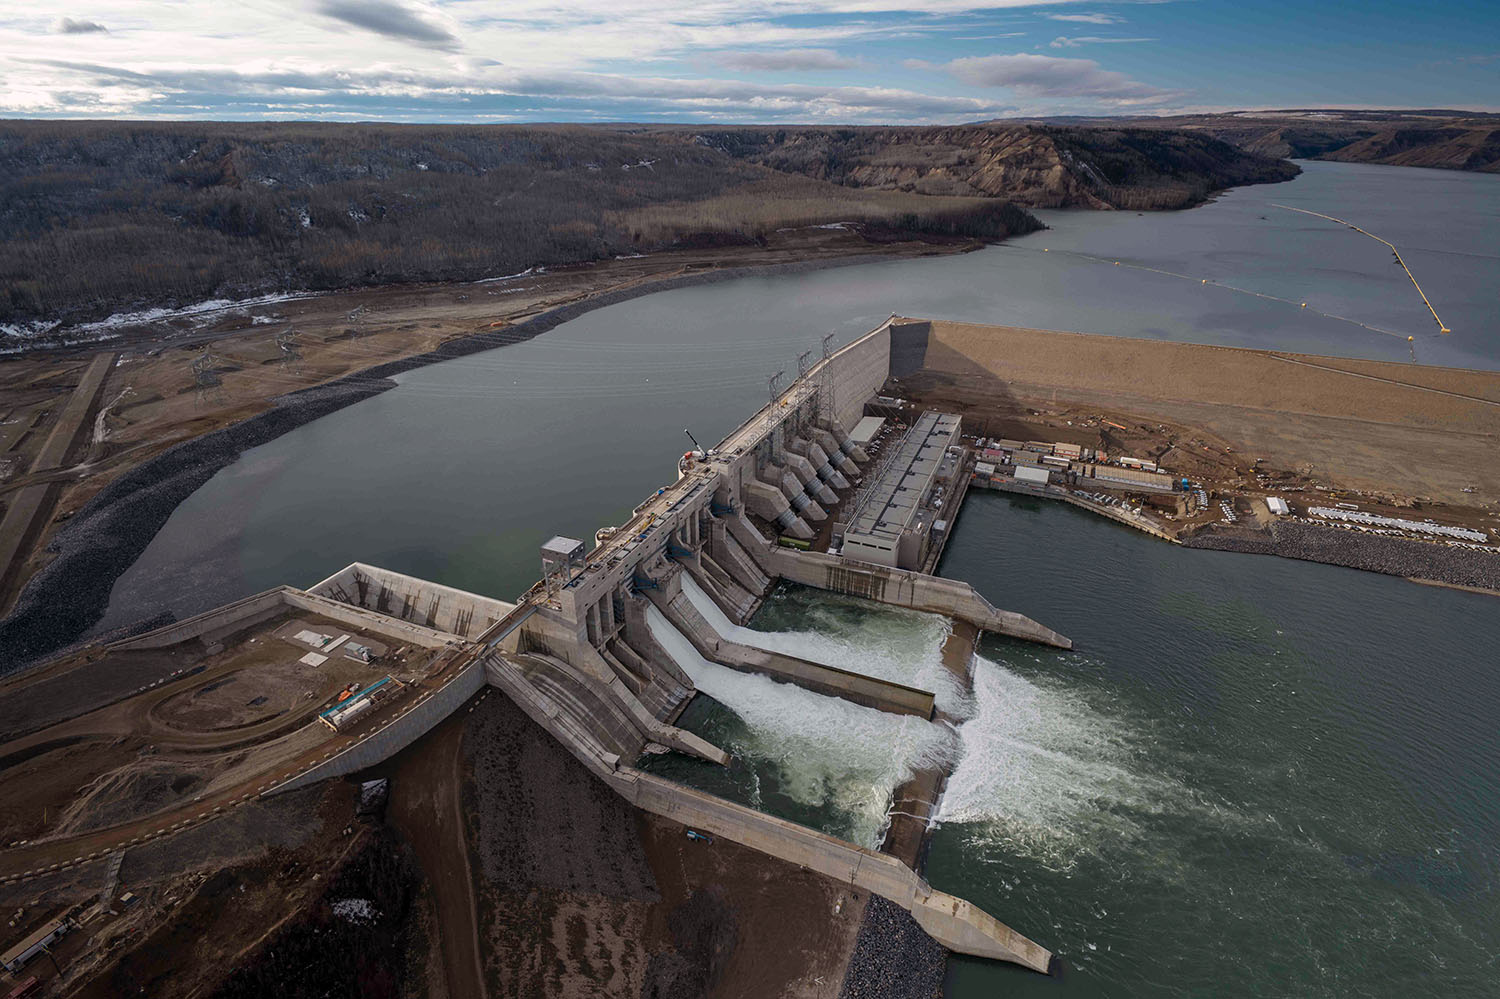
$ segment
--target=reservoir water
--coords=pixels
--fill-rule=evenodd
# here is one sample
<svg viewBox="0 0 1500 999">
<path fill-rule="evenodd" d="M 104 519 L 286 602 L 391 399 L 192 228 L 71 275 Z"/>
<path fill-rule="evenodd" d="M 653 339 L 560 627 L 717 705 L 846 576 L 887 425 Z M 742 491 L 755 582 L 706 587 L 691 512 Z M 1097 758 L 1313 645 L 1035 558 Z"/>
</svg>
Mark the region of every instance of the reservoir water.
<svg viewBox="0 0 1500 999">
<path fill-rule="evenodd" d="M 1064 991 L 1090 995 L 1495 995 L 1500 977 L 1496 881 L 1500 842 L 1500 682 L 1494 671 L 1500 619 L 1494 599 L 1317 565 L 1174 548 L 1063 507 L 1030 508 L 982 494 L 967 503 L 942 571 L 1076 639 L 1076 654 L 987 641 L 959 730 L 888 717 L 706 664 L 690 666 L 704 691 L 687 722 L 741 757 L 729 772 L 666 757 L 658 765 L 775 812 L 866 842 L 877 841 L 892 788 L 911 767 L 938 757 L 956 763 L 928 860 L 932 883 L 973 900 L 1066 957 L 1070 974 L 1060 983 L 979 962 L 952 962 L 952 996 Z M 1500 177 L 1312 163 L 1297 181 L 1229 192 L 1209 206 L 1177 214 L 1047 213 L 1052 230 L 962 257 L 889 262 L 669 291 L 591 313 L 529 343 L 401 375 L 399 387 L 247 453 L 183 504 L 116 589 L 105 627 L 168 608 L 183 614 L 283 582 L 307 585 L 356 559 L 510 598 L 536 578 L 536 547 L 554 532 L 586 538 L 668 480 L 687 425 L 702 440 L 717 440 L 764 401 L 766 377 L 832 331 L 849 340 L 893 313 L 1403 360 L 1412 334 L 1420 362 L 1500 368 L 1494 289 L 1500 285 Z M 807 655 L 918 682 L 932 677 L 942 622 L 789 591 L 775 597 L 753 624 Z M 1340 226 L 1272 207 L 1277 202 L 1340 216 L 1396 242 L 1453 334 L 1443 338 L 1385 247 Z"/>
</svg>

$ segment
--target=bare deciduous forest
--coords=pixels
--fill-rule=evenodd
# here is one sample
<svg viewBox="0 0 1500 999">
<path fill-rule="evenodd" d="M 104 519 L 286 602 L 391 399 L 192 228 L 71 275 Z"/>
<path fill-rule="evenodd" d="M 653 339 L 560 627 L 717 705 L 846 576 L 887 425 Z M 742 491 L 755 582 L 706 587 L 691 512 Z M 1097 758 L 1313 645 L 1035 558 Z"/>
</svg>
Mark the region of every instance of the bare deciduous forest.
<svg viewBox="0 0 1500 999">
<path fill-rule="evenodd" d="M 1176 208 L 1223 184 L 1280 178 L 1290 166 L 1239 153 L 1212 139 L 1155 131 L 1139 141 L 1058 139 L 1065 130 L 1012 126 L 967 126 L 961 129 L 715 130 L 613 126 L 456 126 L 295 123 L 142 123 L 13 121 L 0 125 L 0 322 L 78 321 L 139 308 L 296 290 L 479 278 L 684 245 L 754 243 L 778 228 L 853 222 L 873 238 L 915 237 L 997 239 L 1039 227 L 1032 217 L 1012 203 Z"/>
</svg>

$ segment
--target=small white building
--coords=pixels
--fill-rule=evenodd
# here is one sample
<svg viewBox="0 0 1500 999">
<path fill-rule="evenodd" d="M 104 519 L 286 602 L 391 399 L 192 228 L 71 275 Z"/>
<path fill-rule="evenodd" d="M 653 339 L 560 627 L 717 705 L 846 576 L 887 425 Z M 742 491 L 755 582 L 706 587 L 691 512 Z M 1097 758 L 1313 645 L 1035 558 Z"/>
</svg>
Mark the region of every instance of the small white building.
<svg viewBox="0 0 1500 999">
<path fill-rule="evenodd" d="M 1271 514 L 1280 516 L 1289 514 L 1290 510 L 1289 506 L 1283 498 L 1277 497 L 1267 497 L 1266 504 L 1268 509 Z"/>
</svg>

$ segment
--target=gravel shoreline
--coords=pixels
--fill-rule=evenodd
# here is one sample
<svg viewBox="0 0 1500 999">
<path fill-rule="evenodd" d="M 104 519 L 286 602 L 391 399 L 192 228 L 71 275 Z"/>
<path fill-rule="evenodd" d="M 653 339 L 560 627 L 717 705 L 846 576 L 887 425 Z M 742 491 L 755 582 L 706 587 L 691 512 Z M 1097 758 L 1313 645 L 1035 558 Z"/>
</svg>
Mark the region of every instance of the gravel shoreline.
<svg viewBox="0 0 1500 999">
<path fill-rule="evenodd" d="M 910 914 L 898 905 L 878 895 L 870 894 L 864 916 L 838 999 L 938 999 L 942 996 L 948 952 L 929 937 Z"/>
<path fill-rule="evenodd" d="M 120 476 L 88 501 L 53 537 L 46 549 L 56 557 L 27 582 L 9 615 L 0 620 L 0 676 L 8 676 L 44 662 L 77 642 L 104 614 L 114 582 L 134 563 L 180 503 L 243 453 L 321 417 L 395 387 L 394 376 L 419 367 L 523 342 L 591 311 L 654 293 L 748 277 L 793 275 L 893 258 L 872 252 L 827 260 L 719 269 L 648 282 L 603 293 L 544 312 L 512 327 L 456 339 L 433 351 L 385 362 L 320 385 L 275 398 L 271 409 L 240 422 L 178 444 Z"/>
<path fill-rule="evenodd" d="M 1261 530 L 1225 528 L 1210 529 L 1183 540 L 1184 547 L 1271 555 L 1348 567 L 1385 574 L 1452 585 L 1500 591 L 1500 556 L 1428 542 L 1389 537 L 1292 521 L 1281 521 Z"/>
</svg>

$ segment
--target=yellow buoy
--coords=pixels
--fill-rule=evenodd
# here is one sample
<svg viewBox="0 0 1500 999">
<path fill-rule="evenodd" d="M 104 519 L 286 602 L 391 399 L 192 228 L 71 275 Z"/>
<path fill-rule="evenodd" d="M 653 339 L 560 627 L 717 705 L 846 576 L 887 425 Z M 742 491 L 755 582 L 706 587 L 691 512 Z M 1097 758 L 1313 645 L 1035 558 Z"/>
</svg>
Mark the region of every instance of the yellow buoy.
<svg viewBox="0 0 1500 999">
<path fill-rule="evenodd" d="M 1206 284 L 1207 282 L 1207 280 L 1203 278 L 1201 283 Z"/>
<path fill-rule="evenodd" d="M 1120 266 L 1120 262 L 1119 261 L 1115 261 L 1114 264 L 1116 266 Z"/>
<path fill-rule="evenodd" d="M 1043 252 L 1050 252 L 1050 249 L 1048 248 L 1044 248 Z"/>
<path fill-rule="evenodd" d="M 1304 302 L 1302 302 L 1300 307 L 1302 308 L 1306 308 L 1308 303 Z"/>
<path fill-rule="evenodd" d="M 1414 336 L 1413 336 L 1408 335 L 1408 340 L 1409 342 L 1414 341 Z"/>
</svg>

